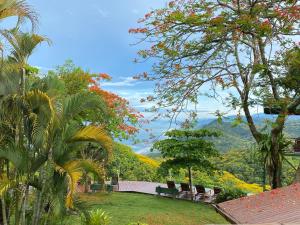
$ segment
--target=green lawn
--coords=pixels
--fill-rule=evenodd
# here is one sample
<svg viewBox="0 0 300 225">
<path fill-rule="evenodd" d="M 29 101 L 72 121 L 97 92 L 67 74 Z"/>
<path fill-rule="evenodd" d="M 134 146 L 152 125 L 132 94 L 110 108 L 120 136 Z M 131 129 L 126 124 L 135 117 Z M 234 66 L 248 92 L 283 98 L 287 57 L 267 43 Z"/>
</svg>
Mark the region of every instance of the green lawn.
<svg viewBox="0 0 300 225">
<path fill-rule="evenodd" d="M 84 194 L 80 195 L 81 200 L 83 200 L 88 203 L 89 207 L 94 208 L 100 208 L 109 213 L 112 218 L 112 225 L 126 225 L 130 222 L 143 222 L 152 225 L 189 225 L 212 224 L 212 223 L 219 224 L 227 223 L 225 219 L 218 214 L 211 206 L 200 203 L 194 203 L 186 201 L 169 199 L 160 197 L 140 194 L 124 193 L 114 193 L 110 194 L 98 193 L 93 194 Z M 73 221 L 72 225 L 75 225 Z"/>
</svg>

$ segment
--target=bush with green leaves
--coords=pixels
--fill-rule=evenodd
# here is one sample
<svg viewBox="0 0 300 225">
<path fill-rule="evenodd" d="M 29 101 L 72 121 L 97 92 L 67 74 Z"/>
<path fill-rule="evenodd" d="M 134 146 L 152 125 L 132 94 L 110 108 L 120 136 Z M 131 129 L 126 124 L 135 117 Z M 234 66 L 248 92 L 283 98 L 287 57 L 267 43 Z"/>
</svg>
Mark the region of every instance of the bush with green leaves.
<svg viewBox="0 0 300 225">
<path fill-rule="evenodd" d="M 111 159 L 106 166 L 107 177 L 111 177 L 116 176 L 118 173 L 121 180 L 150 181 L 161 181 L 157 173 L 157 168 L 148 164 L 144 162 L 139 159 L 137 154 L 135 154 L 133 150 L 128 146 L 124 145 L 120 143 L 114 143 L 112 155 Z"/>
<path fill-rule="evenodd" d="M 107 213 L 101 209 L 95 209 L 90 211 L 84 215 L 82 215 L 82 225 L 109 225 L 111 219 Z"/>
<path fill-rule="evenodd" d="M 240 198 L 248 195 L 247 194 L 247 193 L 240 189 L 234 188 L 225 188 L 227 189 L 223 189 L 221 193 L 218 194 L 216 198 L 216 203 L 219 203 L 235 199 Z"/>
</svg>

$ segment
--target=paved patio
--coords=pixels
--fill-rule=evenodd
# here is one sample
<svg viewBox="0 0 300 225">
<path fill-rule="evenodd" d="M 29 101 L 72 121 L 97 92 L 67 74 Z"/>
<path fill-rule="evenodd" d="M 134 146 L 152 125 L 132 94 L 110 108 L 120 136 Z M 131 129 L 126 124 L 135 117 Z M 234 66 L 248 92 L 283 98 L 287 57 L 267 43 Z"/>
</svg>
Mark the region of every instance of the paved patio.
<svg viewBox="0 0 300 225">
<path fill-rule="evenodd" d="M 167 188 L 167 185 L 163 183 L 152 182 L 138 181 L 119 181 L 119 187 L 115 186 L 114 187 L 114 191 L 123 192 L 133 192 L 147 194 L 154 195 L 158 195 L 155 191 L 157 186 L 159 186 Z M 200 199 L 197 199 L 197 201 L 201 201 L 207 203 L 212 203 L 213 199 L 212 197 L 213 191 L 210 189 L 206 188 L 206 192 L 210 194 L 204 198 Z M 175 198 L 179 199 L 183 199 L 190 200 L 190 195 L 187 193 L 181 193 Z M 78 193 L 83 193 L 84 191 L 84 185 L 78 184 L 76 189 Z M 163 195 L 160 196 L 167 197 L 171 197 L 173 196 L 161 194 Z M 110 182 L 106 182 L 106 184 L 110 184 Z M 87 191 L 91 192 L 91 189 Z"/>
<path fill-rule="evenodd" d="M 147 194 L 156 195 L 158 194 L 155 191 L 156 187 L 159 186 L 163 187 L 167 187 L 167 185 L 162 183 L 149 182 L 139 181 L 119 181 L 119 192 L 134 192 Z M 180 195 L 175 198 L 190 200 L 190 195 L 186 195 L 185 193 L 181 193 Z M 212 203 L 213 199 L 212 197 L 208 197 L 200 200 L 200 201 L 207 203 Z M 209 189 L 206 189 L 207 192 L 211 192 L 213 190 Z M 162 196 L 166 197 L 170 197 L 172 196 L 163 195 Z"/>
<path fill-rule="evenodd" d="M 119 192 L 135 192 L 149 194 L 156 195 L 155 189 L 157 186 L 166 187 L 168 186 L 166 184 L 150 182 L 138 181 L 119 181 Z"/>
</svg>

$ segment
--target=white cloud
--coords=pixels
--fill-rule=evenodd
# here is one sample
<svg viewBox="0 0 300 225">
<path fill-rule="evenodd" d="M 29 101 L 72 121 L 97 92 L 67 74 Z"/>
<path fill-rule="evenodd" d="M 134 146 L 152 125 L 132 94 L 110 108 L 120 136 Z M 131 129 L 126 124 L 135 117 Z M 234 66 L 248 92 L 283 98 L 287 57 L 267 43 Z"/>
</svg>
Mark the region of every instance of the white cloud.
<svg viewBox="0 0 300 225">
<path fill-rule="evenodd" d="M 103 87 L 119 87 L 130 86 L 134 86 L 139 83 L 140 82 L 138 82 L 134 79 L 131 77 L 127 77 L 125 78 L 121 81 L 117 82 L 105 82 L 102 84 L 100 85 Z"/>
<path fill-rule="evenodd" d="M 149 96 L 153 95 L 153 90 L 149 87 L 143 90 L 137 90 L 134 86 L 142 82 L 137 81 L 130 77 L 124 77 L 122 81 L 117 82 L 113 82 L 103 83 L 102 86 L 106 86 L 110 90 L 124 98 L 128 100 L 131 106 L 139 111 L 144 115 L 146 119 L 151 119 L 155 117 L 156 113 L 150 112 L 144 110 L 150 109 L 155 106 L 155 102 L 141 102 L 140 99 L 145 99 Z M 198 114 L 198 118 L 206 119 L 207 118 L 216 118 L 216 111 L 220 111 L 222 113 L 226 113 L 225 117 L 226 116 L 235 115 L 239 114 L 237 110 L 233 110 L 225 106 L 219 96 L 219 99 L 210 98 L 205 96 L 199 96 L 199 103 L 196 108 L 193 104 L 188 105 L 185 109 L 185 113 L 181 114 L 177 117 L 178 121 L 183 121 L 186 117 L 188 112 L 196 110 Z M 263 111 L 262 107 L 258 106 L 250 108 L 252 114 L 262 113 Z M 228 92 L 222 92 L 221 90 L 220 94 L 224 100 L 228 96 Z M 244 114 L 242 110 L 241 112 L 242 116 Z M 170 110 L 173 107 L 169 107 Z M 165 120 L 169 120 L 166 117 Z M 123 88 L 120 90 L 121 87 L 125 87 Z M 162 108 L 162 113 L 164 110 Z"/>
</svg>

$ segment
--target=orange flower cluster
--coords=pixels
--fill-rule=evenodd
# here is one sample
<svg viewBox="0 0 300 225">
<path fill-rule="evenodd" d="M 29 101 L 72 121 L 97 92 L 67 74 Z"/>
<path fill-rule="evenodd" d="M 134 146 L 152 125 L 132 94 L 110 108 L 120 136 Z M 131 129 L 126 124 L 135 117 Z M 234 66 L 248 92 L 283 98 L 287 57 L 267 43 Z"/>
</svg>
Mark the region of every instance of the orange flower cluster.
<svg viewBox="0 0 300 225">
<path fill-rule="evenodd" d="M 279 6 L 275 8 L 275 13 L 283 19 L 288 20 L 286 21 L 296 20 L 300 19 L 300 6 L 298 5 L 294 5 L 296 6 L 292 6 L 284 9 L 280 9 L 280 7 Z"/>
<path fill-rule="evenodd" d="M 129 28 L 129 33 L 147 33 L 148 31 L 148 29 L 146 28 L 131 28 L 130 30 Z"/>
<path fill-rule="evenodd" d="M 138 130 L 137 128 L 133 126 L 126 123 L 128 120 L 131 125 L 130 121 L 139 121 L 142 117 L 143 119 L 143 115 L 135 110 L 129 106 L 129 102 L 125 99 L 111 92 L 101 89 L 97 83 L 96 80 L 103 79 L 110 80 L 111 78 L 110 76 L 104 73 L 101 73 L 95 80 L 92 78 L 90 76 L 88 80 L 90 85 L 89 88 L 90 91 L 95 93 L 102 97 L 111 112 L 111 114 L 123 120 L 118 126 L 119 129 L 124 131 L 128 134 L 133 134 L 137 132 Z M 125 118 L 129 118 L 125 120 Z"/>
<path fill-rule="evenodd" d="M 107 75 L 109 74 L 104 73 L 100 73 L 99 76 L 99 78 L 106 80 L 111 80 L 111 76 Z"/>
<path fill-rule="evenodd" d="M 89 88 L 92 92 L 96 93 L 102 97 L 103 97 L 104 101 L 105 101 L 109 108 L 114 109 L 118 109 L 118 108 L 122 109 L 122 108 L 126 107 L 126 106 L 128 102 L 124 99 L 113 93 L 103 90 L 98 86 L 97 85 L 93 85 Z M 94 83 L 93 81 L 92 84 Z"/>
<path fill-rule="evenodd" d="M 120 124 L 119 126 L 119 130 L 120 129 L 126 132 L 127 133 L 132 135 L 133 134 L 137 132 L 138 130 L 136 127 L 125 124 Z"/>
</svg>

